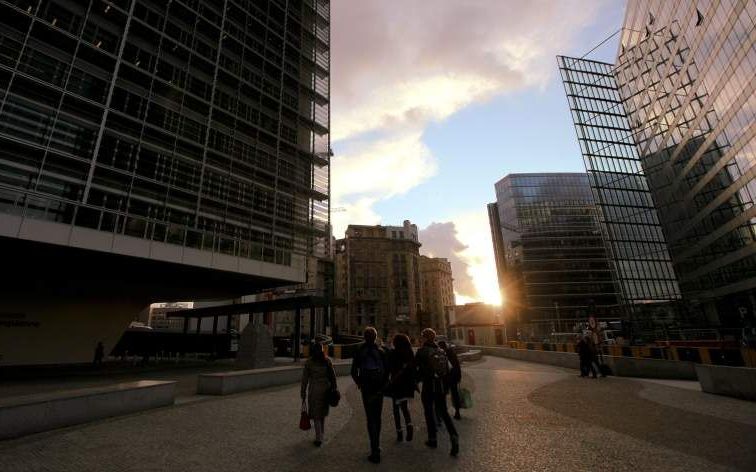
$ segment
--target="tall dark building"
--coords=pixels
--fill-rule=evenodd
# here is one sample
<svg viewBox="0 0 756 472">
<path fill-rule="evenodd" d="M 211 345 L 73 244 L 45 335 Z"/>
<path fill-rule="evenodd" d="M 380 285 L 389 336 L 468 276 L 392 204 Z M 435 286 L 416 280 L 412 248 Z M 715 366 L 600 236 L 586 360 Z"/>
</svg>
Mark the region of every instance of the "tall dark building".
<svg viewBox="0 0 756 472">
<path fill-rule="evenodd" d="M 596 178 L 591 182 L 597 194 L 602 192 L 602 182 L 633 181 L 650 196 L 642 205 L 663 230 L 639 235 L 654 244 L 664 241 L 688 315 L 679 321 L 686 323 L 705 323 L 711 326 L 737 327 L 754 318 L 756 280 L 756 234 L 754 230 L 756 186 L 754 110 L 756 106 L 756 51 L 755 45 L 756 7 L 753 2 L 739 1 L 659 2 L 629 1 L 615 65 L 562 57 L 558 59 L 588 171 L 595 161 Z M 616 208 L 625 216 L 636 213 L 637 203 L 614 189 L 610 193 L 620 199 Z M 662 283 L 672 295 L 668 270 L 645 275 L 645 285 Z M 617 180 L 613 164 L 634 162 L 621 172 L 627 177 Z M 597 162 L 595 146 L 601 147 L 603 162 Z M 660 260 L 668 260 L 663 250 L 657 252 Z M 614 221 L 607 211 L 603 212 L 606 222 Z"/>
<path fill-rule="evenodd" d="M 94 0 L 0 1 L 0 248 L 6 267 L 15 267 L 13 280 L 1 288 L 0 363 L 55 362 L 86 359 L 98 338 L 110 342 L 136 312 L 151 301 L 240 295 L 273 286 L 305 282 L 307 257 L 326 252 L 329 241 L 329 0 Z M 72 339 L 56 339 L 55 331 L 67 327 Z"/>
<path fill-rule="evenodd" d="M 617 296 L 613 274 L 598 222 L 597 213 L 587 175 L 580 173 L 546 173 L 542 174 L 509 174 L 495 184 L 497 203 L 489 206 L 495 249 L 498 243 L 497 270 L 505 279 L 500 281 L 505 301 L 521 327 L 533 335 L 547 334 L 553 331 L 571 331 L 576 322 L 583 321 L 591 314 L 606 317 L 617 317 Z M 498 214 L 491 213 L 491 208 L 497 208 Z"/>
</svg>

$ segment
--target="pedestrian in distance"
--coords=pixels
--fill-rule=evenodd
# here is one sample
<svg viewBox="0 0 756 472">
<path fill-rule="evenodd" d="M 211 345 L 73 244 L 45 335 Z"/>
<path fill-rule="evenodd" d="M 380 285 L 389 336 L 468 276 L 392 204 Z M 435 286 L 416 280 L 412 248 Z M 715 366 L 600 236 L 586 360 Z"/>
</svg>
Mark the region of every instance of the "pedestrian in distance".
<svg viewBox="0 0 756 472">
<path fill-rule="evenodd" d="M 381 457 L 380 440 L 381 420 L 383 401 L 383 393 L 389 378 L 387 358 L 385 351 L 376 343 L 377 331 L 371 327 L 367 327 L 364 332 L 364 342 L 359 347 L 353 359 L 351 370 L 351 375 L 361 393 L 363 405 L 365 410 L 371 452 L 367 459 L 373 463 L 380 463 Z"/>
<path fill-rule="evenodd" d="M 406 441 L 412 441 L 414 433 L 414 428 L 409 407 L 410 402 L 414 397 L 416 386 L 416 369 L 413 349 L 408 337 L 403 334 L 396 334 L 393 338 L 392 343 L 394 347 L 388 355 L 389 375 L 389 385 L 386 391 L 392 402 L 393 416 L 397 434 L 397 442 L 404 441 L 404 433 L 401 420 L 403 415 L 406 427 Z"/>
<path fill-rule="evenodd" d="M 422 331 L 421 336 L 423 343 L 416 355 L 416 360 L 419 378 L 423 382 L 421 396 L 428 434 L 427 446 L 431 448 L 437 448 L 437 430 L 435 418 L 437 413 L 440 416 L 450 437 L 451 446 L 450 455 L 457 456 L 459 452 L 459 436 L 447 409 L 446 400 L 445 383 L 450 372 L 448 359 L 445 351 L 438 346 L 435 342 L 436 333 L 432 328 L 427 328 Z"/>
<path fill-rule="evenodd" d="M 592 370 L 594 378 L 596 377 L 596 372 L 592 364 L 591 359 L 592 354 L 587 340 L 585 336 L 579 338 L 575 346 L 575 348 L 579 357 L 580 367 L 580 377 L 588 377 L 588 373 Z"/>
<path fill-rule="evenodd" d="M 593 378 L 597 378 L 596 372 L 600 373 L 601 377 L 606 377 L 606 375 L 599 360 L 599 348 L 597 343 L 593 335 L 589 334 L 586 338 L 589 349 L 590 355 L 590 369 L 593 375 Z"/>
<path fill-rule="evenodd" d="M 314 445 L 319 448 L 324 441 L 325 420 L 329 412 L 329 402 L 331 393 L 337 390 L 336 376 L 332 362 L 328 357 L 322 344 L 318 342 L 311 343 L 310 356 L 304 366 L 301 383 L 301 397 L 303 404 L 307 401 L 307 411 L 309 416 L 313 421 L 315 433 Z"/>
<path fill-rule="evenodd" d="M 93 365 L 96 366 L 101 366 L 104 356 L 104 345 L 102 341 L 98 341 L 98 342 L 95 349 L 93 360 Z"/>
<path fill-rule="evenodd" d="M 439 341 L 439 347 L 445 351 L 451 367 L 447 382 L 447 388 L 451 396 L 452 405 L 455 410 L 454 419 L 460 420 L 461 418 L 460 410 L 462 405 L 459 387 L 461 380 L 461 364 L 454 349 L 449 346 L 446 341 Z"/>
</svg>

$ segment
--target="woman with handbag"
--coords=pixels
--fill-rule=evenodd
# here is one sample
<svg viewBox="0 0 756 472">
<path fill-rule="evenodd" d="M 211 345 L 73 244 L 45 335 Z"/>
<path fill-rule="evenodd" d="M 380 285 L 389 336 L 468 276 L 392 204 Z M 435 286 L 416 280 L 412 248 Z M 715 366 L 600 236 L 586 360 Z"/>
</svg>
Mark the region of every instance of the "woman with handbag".
<svg viewBox="0 0 756 472">
<path fill-rule="evenodd" d="M 338 395 L 335 372 L 331 361 L 327 356 L 321 343 L 313 342 L 310 350 L 311 354 L 304 367 L 301 385 L 301 396 L 303 404 L 307 398 L 307 414 L 313 421 L 315 432 L 315 438 L 314 445 L 319 448 L 323 443 L 325 419 L 328 415 L 330 405 L 334 403 L 334 397 Z"/>
<path fill-rule="evenodd" d="M 406 425 L 406 441 L 412 441 L 414 431 L 408 403 L 413 399 L 417 384 L 415 375 L 416 367 L 411 342 L 405 334 L 396 334 L 393 339 L 392 343 L 394 347 L 389 354 L 388 359 L 390 379 L 388 389 L 388 395 L 392 400 L 393 413 L 397 434 L 397 441 L 402 442 L 404 438 L 400 413 L 403 414 Z"/>
</svg>

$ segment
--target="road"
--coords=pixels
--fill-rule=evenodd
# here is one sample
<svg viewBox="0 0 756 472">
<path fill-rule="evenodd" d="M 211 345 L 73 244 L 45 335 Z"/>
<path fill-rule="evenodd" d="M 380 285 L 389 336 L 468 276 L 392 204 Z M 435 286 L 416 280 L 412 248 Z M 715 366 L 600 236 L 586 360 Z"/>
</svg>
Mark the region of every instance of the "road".
<svg viewBox="0 0 756 472">
<path fill-rule="evenodd" d="M 298 430 L 299 387 L 276 388 L 219 398 L 185 395 L 175 406 L 54 431 L 0 443 L 0 471 L 203 471 L 404 470 L 411 471 L 438 470 L 491 471 L 514 470 L 642 470 L 693 471 L 756 470 L 756 404 L 702 393 L 692 383 L 646 381 L 625 378 L 581 379 L 571 370 L 498 358 L 486 358 L 479 362 L 464 365 L 464 385 L 472 390 L 476 406 L 463 412 L 463 419 L 457 423 L 461 438 L 461 452 L 458 458 L 448 456 L 448 438 L 441 432 L 437 451 L 424 447 L 425 431 L 418 398 L 412 412 L 418 429 L 413 443 L 396 443 L 389 403 L 384 404 L 383 463 L 377 466 L 367 462 L 368 444 L 359 393 L 348 378 L 339 378 L 345 400 L 330 414 L 326 427 L 327 442 L 319 449 L 312 446 L 312 433 Z"/>
</svg>

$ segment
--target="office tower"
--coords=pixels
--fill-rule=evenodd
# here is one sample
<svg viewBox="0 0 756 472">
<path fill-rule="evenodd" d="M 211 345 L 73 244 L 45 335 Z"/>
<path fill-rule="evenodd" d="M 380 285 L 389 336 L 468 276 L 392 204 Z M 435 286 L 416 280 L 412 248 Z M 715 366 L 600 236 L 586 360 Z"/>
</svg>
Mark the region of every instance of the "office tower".
<svg viewBox="0 0 756 472">
<path fill-rule="evenodd" d="M 278 285 L 304 282 L 307 256 L 327 252 L 329 224 L 329 0 L 250 1 L 222 0 L 124 0 L 112 1 L 0 1 L 0 232 L 3 257 L 18 269 L 13 283 L 4 287 L 4 310 L 40 323 L 38 329 L 26 332 L 28 348 L 8 347 L 1 362 L 61 360 L 86 357 L 100 334 L 111 340 L 132 310 L 153 301 L 235 296 Z M 98 326 L 73 344 L 51 346 L 47 329 L 85 322 L 61 313 L 96 319 Z M 37 337 L 50 355 L 38 352 Z"/>
<path fill-rule="evenodd" d="M 536 336 L 565 330 L 572 331 L 576 323 L 584 322 L 589 314 L 612 319 L 618 317 L 615 282 L 598 223 L 597 213 L 587 175 L 582 173 L 545 173 L 541 174 L 509 174 L 496 183 L 498 227 L 492 228 L 500 237 L 504 260 L 497 260 L 497 265 L 507 278 L 501 284 L 506 292 L 504 296 L 509 310 L 524 333 Z M 491 218 L 492 225 L 497 223 L 495 218 Z"/>
<path fill-rule="evenodd" d="M 636 166 L 627 172 L 652 197 L 643 201 L 663 229 L 663 236 L 653 230 L 650 241 L 665 240 L 687 313 L 684 322 L 734 328 L 753 318 L 756 281 L 754 214 L 756 130 L 754 126 L 756 59 L 755 41 L 756 7 L 752 2 L 669 2 L 629 1 L 615 65 L 560 57 L 559 62 L 581 142 L 586 142 L 585 132 L 599 132 L 596 123 L 614 119 L 615 124 L 602 128 L 604 144 L 613 141 L 603 152 L 612 163 L 631 153 Z M 667 270 L 657 271 L 642 278 L 662 282 L 662 289 L 674 296 Z M 589 93 L 593 98 L 589 109 L 577 102 Z M 614 181 L 605 167 L 596 173 Z M 593 150 L 582 148 L 587 165 Z M 608 132 L 616 132 L 615 137 L 606 138 Z"/>
</svg>

